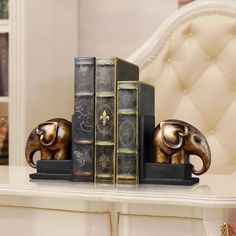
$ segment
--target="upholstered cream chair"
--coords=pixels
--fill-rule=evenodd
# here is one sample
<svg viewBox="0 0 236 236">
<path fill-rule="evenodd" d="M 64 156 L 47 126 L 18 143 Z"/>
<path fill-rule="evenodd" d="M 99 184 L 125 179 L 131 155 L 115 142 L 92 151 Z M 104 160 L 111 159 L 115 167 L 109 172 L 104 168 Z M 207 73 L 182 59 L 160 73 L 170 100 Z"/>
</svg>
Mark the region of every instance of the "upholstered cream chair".
<svg viewBox="0 0 236 236">
<path fill-rule="evenodd" d="M 140 70 L 141 80 L 155 85 L 156 101 L 156 123 L 169 118 L 177 118 L 188 122 L 199 128 L 206 136 L 209 142 L 212 153 L 212 164 L 209 173 L 229 173 L 233 171 L 232 165 L 236 165 L 236 1 L 225 0 L 223 1 L 197 1 L 184 7 L 168 18 L 146 43 L 133 54 L 128 60 L 140 65 Z"/>
</svg>

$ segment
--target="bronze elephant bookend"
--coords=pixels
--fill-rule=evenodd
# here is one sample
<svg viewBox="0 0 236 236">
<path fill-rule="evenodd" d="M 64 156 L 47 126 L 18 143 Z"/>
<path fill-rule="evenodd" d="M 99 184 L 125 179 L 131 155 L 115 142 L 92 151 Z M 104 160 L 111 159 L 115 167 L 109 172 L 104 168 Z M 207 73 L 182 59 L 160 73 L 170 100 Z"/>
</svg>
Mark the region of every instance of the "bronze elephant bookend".
<svg viewBox="0 0 236 236">
<path fill-rule="evenodd" d="M 60 118 L 55 118 L 47 121 L 37 126 L 30 134 L 26 143 L 25 154 L 26 160 L 31 167 L 36 168 L 37 172 L 30 174 L 30 179 L 43 179 L 66 180 L 72 180 L 72 171 L 71 148 L 71 122 Z M 36 152 L 40 152 L 41 158 L 42 159 L 35 162 L 34 157 Z"/>
<path fill-rule="evenodd" d="M 203 174 L 209 169 L 211 162 L 211 155 L 210 148 L 206 139 L 200 131 L 188 123 L 178 120 L 165 120 L 156 126 L 152 135 L 149 134 L 149 140 L 151 139 L 153 154 L 149 160 L 141 157 L 140 170 L 140 182 L 150 184 L 158 184 L 181 185 L 192 185 L 199 182 L 199 178 L 192 177 L 192 174 L 199 175 Z M 202 161 L 203 164 L 201 170 L 196 170 L 194 166 L 190 162 L 190 155 L 198 156 Z"/>
</svg>

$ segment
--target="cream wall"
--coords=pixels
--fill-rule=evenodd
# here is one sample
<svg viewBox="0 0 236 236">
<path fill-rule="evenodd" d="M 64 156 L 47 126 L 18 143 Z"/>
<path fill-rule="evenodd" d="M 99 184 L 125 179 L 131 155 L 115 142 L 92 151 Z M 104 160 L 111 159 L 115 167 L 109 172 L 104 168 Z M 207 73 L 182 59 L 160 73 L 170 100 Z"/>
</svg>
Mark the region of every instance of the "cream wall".
<svg viewBox="0 0 236 236">
<path fill-rule="evenodd" d="M 24 66 L 25 64 L 24 73 L 26 89 L 25 99 L 26 119 L 26 135 L 39 123 L 51 118 L 62 117 L 70 119 L 73 111 L 73 101 L 74 57 L 78 55 L 85 56 L 109 56 L 113 55 L 126 58 L 146 40 L 167 16 L 176 10 L 177 6 L 177 0 L 129 0 L 125 1 L 117 0 L 50 0 L 24 0 Z"/>
<path fill-rule="evenodd" d="M 126 58 L 134 51 L 145 42 L 145 41 L 156 29 L 164 19 L 177 9 L 178 4 L 178 0 L 118 0 L 79 0 L 78 19 L 78 53 L 82 56 L 89 56 L 93 55 L 98 56 L 111 56 L 113 55 Z"/>
<path fill-rule="evenodd" d="M 60 117 L 64 117 L 70 119 L 72 113 L 73 91 L 73 62 L 74 58 L 77 54 L 78 32 L 78 0 L 25 0 L 24 7 L 24 46 L 25 50 L 24 57 L 24 72 L 26 88 L 25 102 L 26 116 L 26 132 L 27 134 L 39 123 L 51 118 Z"/>
</svg>

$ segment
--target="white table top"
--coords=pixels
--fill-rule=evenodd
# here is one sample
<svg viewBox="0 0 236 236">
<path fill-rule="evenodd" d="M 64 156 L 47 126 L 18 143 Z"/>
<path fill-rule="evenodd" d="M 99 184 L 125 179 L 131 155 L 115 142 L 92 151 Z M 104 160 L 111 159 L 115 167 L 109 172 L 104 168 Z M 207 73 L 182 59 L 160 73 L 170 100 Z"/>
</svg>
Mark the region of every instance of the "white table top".
<svg viewBox="0 0 236 236">
<path fill-rule="evenodd" d="M 216 175 L 207 174 L 200 176 L 200 183 L 193 186 L 178 186 L 156 185 L 119 186 L 105 185 L 90 183 L 78 183 L 68 181 L 46 180 L 30 180 L 29 173 L 35 172 L 34 169 L 27 167 L 6 167 L 0 166 L 0 201 L 2 196 L 16 196 L 39 197 L 71 199 L 94 201 L 117 202 L 151 204 L 164 204 L 193 206 L 212 207 L 236 208 L 236 170 L 227 175 L 220 174 Z"/>
</svg>

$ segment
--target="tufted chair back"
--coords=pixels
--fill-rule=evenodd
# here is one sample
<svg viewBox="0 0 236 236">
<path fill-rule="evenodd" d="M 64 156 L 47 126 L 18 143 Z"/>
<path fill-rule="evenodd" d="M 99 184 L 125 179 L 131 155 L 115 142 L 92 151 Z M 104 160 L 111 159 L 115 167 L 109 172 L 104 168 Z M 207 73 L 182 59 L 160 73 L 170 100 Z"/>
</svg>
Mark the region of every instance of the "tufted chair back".
<svg viewBox="0 0 236 236">
<path fill-rule="evenodd" d="M 195 126 L 205 134 L 210 145 L 212 153 L 212 170 L 223 169 L 221 165 L 228 166 L 236 164 L 236 1 L 197 1 L 179 10 L 166 21 L 143 46 L 134 53 L 128 60 L 140 65 L 140 72 L 141 80 L 154 85 L 156 96 L 156 124 L 165 119 L 174 118 L 183 120 Z"/>
</svg>

